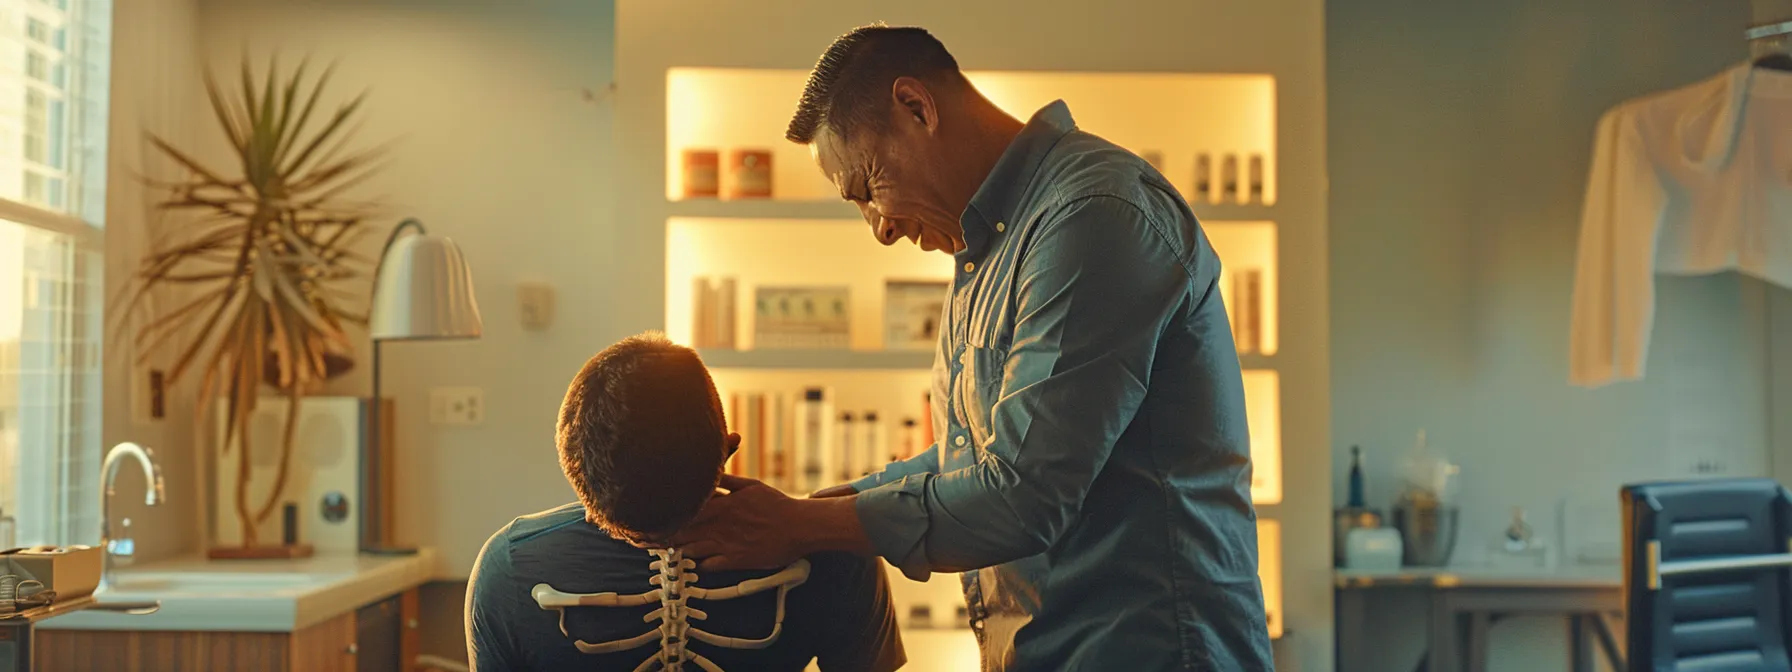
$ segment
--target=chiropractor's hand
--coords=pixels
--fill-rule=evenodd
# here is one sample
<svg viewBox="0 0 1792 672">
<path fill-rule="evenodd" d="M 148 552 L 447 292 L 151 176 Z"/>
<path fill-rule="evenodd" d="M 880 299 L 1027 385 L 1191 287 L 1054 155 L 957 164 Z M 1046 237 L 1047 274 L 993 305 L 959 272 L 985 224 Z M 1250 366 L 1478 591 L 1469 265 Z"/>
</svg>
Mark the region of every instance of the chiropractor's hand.
<svg viewBox="0 0 1792 672">
<path fill-rule="evenodd" d="M 818 490 L 810 494 L 808 498 L 816 499 L 847 496 L 857 494 L 856 490 L 851 483 L 846 483 L 828 487 Z"/>
<path fill-rule="evenodd" d="M 699 570 L 779 569 L 807 554 L 823 551 L 870 552 L 870 545 L 858 523 L 853 496 L 818 499 L 794 499 L 757 480 L 723 474 L 718 487 L 729 492 L 717 494 L 708 501 L 696 518 L 670 540 L 671 545 L 682 548 L 687 556 L 700 558 Z"/>
</svg>

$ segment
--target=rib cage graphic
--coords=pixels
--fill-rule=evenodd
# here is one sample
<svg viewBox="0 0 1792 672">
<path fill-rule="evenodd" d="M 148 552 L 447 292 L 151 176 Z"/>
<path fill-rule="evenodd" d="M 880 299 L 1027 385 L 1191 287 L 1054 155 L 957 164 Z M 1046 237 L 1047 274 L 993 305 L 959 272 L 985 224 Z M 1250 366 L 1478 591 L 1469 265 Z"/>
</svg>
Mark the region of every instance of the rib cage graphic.
<svg viewBox="0 0 1792 672">
<path fill-rule="evenodd" d="M 636 667 L 635 672 L 682 672 L 688 663 L 705 672 L 725 672 L 710 660 L 686 647 L 691 640 L 729 649 L 762 649 L 773 644 L 781 634 L 788 591 L 808 580 L 810 568 L 808 560 L 800 560 L 772 575 L 721 588 L 701 588 L 694 585 L 699 579 L 693 560 L 685 558 L 679 549 L 652 549 L 649 569 L 655 573 L 649 580 L 654 589 L 640 594 L 593 593 L 585 594 L 564 593 L 543 582 L 534 586 L 530 594 L 541 608 L 558 612 L 560 630 L 565 637 L 573 638 L 566 628 L 565 609 L 573 607 L 629 607 L 659 603 L 659 607 L 646 615 L 643 620 L 648 623 L 658 623 L 657 628 L 631 638 L 594 643 L 574 639 L 574 645 L 584 654 L 599 654 L 630 650 L 658 643 L 659 651 Z M 773 589 L 778 591 L 774 624 L 769 635 L 758 640 L 721 636 L 693 627 L 692 622 L 708 619 L 705 612 L 688 604 L 690 600 L 724 601 Z"/>
</svg>

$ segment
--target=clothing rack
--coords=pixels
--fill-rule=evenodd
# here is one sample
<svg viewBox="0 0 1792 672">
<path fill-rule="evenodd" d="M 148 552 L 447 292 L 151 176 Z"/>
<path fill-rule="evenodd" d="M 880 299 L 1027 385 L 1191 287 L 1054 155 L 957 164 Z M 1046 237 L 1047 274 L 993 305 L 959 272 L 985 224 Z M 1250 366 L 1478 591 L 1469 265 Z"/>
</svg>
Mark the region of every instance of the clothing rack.
<svg viewBox="0 0 1792 672">
<path fill-rule="evenodd" d="M 1784 36 L 1792 33 L 1792 20 L 1775 23 L 1763 24 L 1749 28 L 1744 34 L 1747 41 L 1754 41 Z"/>
</svg>

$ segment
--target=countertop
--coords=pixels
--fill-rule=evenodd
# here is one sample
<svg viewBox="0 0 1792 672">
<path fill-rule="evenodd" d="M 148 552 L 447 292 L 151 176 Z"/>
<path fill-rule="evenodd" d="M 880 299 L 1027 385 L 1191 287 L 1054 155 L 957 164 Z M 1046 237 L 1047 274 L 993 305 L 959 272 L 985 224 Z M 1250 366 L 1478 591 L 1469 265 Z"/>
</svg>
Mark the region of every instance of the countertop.
<svg viewBox="0 0 1792 672">
<path fill-rule="evenodd" d="M 292 560 L 209 560 L 202 557 L 187 557 L 116 568 L 116 587 L 95 594 L 100 603 L 158 600 L 162 607 L 154 614 L 132 615 L 91 610 L 73 613 L 43 622 L 38 627 L 48 629 L 171 631 L 294 632 L 428 582 L 437 570 L 437 555 L 433 549 L 423 549 L 411 556 L 366 556 L 358 554 L 330 554 Z"/>
<path fill-rule="evenodd" d="M 1334 572 L 1335 586 L 1342 589 L 1409 586 L 1451 588 L 1622 588 L 1622 568 L 1616 565 L 1574 565 L 1545 569 L 1466 566 L 1433 568 L 1406 567 L 1394 572 L 1362 572 L 1339 569 Z"/>
</svg>

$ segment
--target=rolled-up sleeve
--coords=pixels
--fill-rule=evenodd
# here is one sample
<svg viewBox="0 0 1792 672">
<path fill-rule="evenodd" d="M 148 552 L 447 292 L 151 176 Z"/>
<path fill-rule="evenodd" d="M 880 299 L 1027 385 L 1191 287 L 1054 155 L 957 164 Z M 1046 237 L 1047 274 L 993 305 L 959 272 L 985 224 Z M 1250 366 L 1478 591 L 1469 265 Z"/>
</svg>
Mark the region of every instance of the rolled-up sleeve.
<svg viewBox="0 0 1792 672">
<path fill-rule="evenodd" d="M 939 465 L 938 445 L 934 444 L 925 451 L 905 460 L 889 463 L 879 471 L 854 481 L 850 483 L 856 492 L 862 493 L 880 486 L 900 481 L 907 476 L 937 472 Z"/>
<path fill-rule="evenodd" d="M 1177 252 L 1140 208 L 1120 198 L 1096 196 L 1072 202 L 1039 226 L 1016 275 L 1014 328 L 990 418 L 991 431 L 972 466 L 941 473 L 911 473 L 861 492 L 855 505 L 862 524 L 878 553 L 919 581 L 932 571 L 964 571 L 1004 563 L 1045 551 L 1076 519 L 1089 488 L 1140 407 L 1146 392 L 1160 335 L 1190 297 L 1190 277 Z"/>
</svg>

